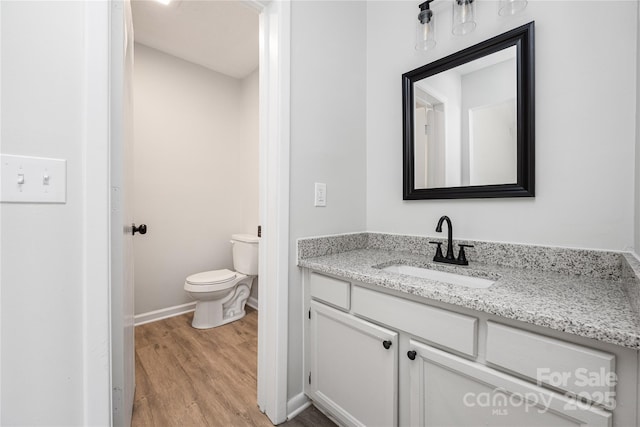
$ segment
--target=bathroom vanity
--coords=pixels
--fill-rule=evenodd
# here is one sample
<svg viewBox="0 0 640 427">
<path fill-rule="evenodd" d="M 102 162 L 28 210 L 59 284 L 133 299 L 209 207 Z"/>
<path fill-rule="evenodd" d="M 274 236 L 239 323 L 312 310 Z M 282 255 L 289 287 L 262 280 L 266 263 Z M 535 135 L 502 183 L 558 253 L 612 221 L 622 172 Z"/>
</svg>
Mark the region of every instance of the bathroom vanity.
<svg viewBox="0 0 640 427">
<path fill-rule="evenodd" d="M 459 242 L 476 246 L 469 251 L 469 267 L 434 264 L 428 238 L 365 233 L 299 240 L 298 263 L 303 269 L 306 394 L 316 405 L 344 425 L 392 426 L 489 425 L 501 426 L 530 425 L 634 426 L 638 424 L 640 330 L 638 326 L 636 292 L 638 266 L 636 260 L 627 254 L 477 242 Z M 474 277 L 492 283 L 487 287 L 474 287 Z M 472 277 L 470 286 L 456 282 L 460 277 Z M 423 270 L 447 273 L 441 277 L 422 274 Z"/>
</svg>

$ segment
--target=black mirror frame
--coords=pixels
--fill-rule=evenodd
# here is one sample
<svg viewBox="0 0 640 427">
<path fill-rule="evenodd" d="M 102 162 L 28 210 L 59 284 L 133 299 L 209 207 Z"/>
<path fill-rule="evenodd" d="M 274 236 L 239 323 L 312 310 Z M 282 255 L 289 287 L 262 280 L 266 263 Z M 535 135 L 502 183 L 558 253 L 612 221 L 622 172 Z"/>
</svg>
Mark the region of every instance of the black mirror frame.
<svg viewBox="0 0 640 427">
<path fill-rule="evenodd" d="M 534 21 L 502 34 L 404 74 L 402 78 L 403 113 L 403 200 L 481 198 L 534 197 L 535 153 L 534 148 L 535 144 L 534 57 Z M 413 90 L 414 82 L 510 47 L 516 45 L 517 84 L 517 183 L 513 184 L 487 185 L 416 189 L 414 181 L 414 126 L 413 107 L 414 103 Z"/>
</svg>

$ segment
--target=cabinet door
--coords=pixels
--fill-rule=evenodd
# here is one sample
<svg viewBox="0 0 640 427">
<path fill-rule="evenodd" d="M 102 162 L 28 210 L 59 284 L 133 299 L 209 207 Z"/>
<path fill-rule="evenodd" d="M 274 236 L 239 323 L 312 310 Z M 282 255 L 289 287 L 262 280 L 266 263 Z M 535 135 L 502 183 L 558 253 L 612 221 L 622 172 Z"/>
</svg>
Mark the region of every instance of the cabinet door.
<svg viewBox="0 0 640 427">
<path fill-rule="evenodd" d="M 412 426 L 522 426 L 609 426 L 611 422 L 611 413 L 585 404 L 580 404 L 568 397 L 481 365 L 411 340 L 409 350 L 416 353 L 403 355 L 403 363 L 409 363 L 410 381 L 410 421 Z"/>
<path fill-rule="evenodd" d="M 398 342 L 397 333 L 391 331 L 319 303 L 311 301 L 310 335 L 311 369 L 309 377 L 311 397 L 326 408 L 347 425 L 360 426 L 397 426 Z"/>
</svg>

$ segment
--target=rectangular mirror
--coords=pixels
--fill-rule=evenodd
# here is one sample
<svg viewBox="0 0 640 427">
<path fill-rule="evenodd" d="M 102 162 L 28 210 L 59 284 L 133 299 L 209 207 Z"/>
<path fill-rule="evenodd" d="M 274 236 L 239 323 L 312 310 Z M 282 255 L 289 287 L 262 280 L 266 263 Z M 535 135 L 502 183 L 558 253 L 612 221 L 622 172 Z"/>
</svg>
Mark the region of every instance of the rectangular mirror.
<svg viewBox="0 0 640 427">
<path fill-rule="evenodd" d="M 404 74 L 403 79 L 404 199 L 507 197 L 530 197 L 534 195 L 534 89 L 533 22 L 526 25 Z"/>
</svg>

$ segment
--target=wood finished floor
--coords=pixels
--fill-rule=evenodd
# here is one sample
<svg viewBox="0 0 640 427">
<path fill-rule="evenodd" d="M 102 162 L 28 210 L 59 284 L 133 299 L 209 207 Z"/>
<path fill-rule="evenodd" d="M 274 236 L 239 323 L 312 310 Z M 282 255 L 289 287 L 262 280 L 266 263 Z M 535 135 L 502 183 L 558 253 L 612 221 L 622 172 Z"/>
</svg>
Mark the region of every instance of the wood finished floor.
<svg viewBox="0 0 640 427">
<path fill-rule="evenodd" d="M 247 315 L 242 319 L 217 328 L 205 330 L 198 330 L 191 327 L 193 312 L 140 326 L 135 328 L 136 390 L 135 394 L 132 427 L 153 426 L 161 427 L 184 426 L 271 426 L 270 420 L 257 408 L 256 383 L 257 361 L 257 311 L 247 307 Z M 336 426 L 332 422 L 312 406 L 292 420 L 281 425 L 289 427 L 312 427 Z"/>
</svg>

